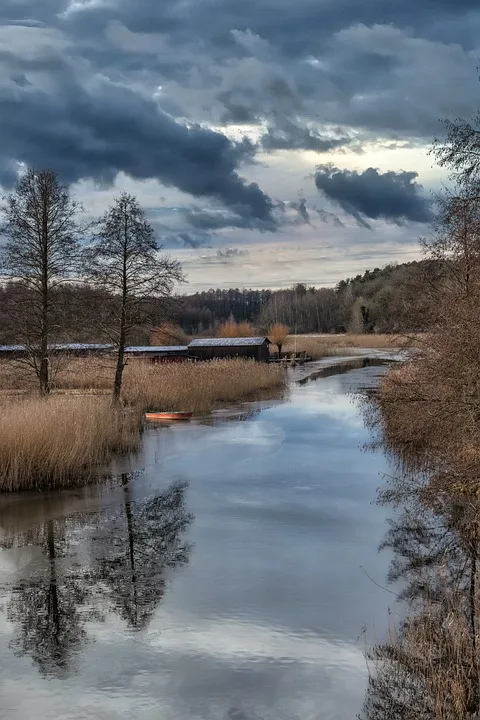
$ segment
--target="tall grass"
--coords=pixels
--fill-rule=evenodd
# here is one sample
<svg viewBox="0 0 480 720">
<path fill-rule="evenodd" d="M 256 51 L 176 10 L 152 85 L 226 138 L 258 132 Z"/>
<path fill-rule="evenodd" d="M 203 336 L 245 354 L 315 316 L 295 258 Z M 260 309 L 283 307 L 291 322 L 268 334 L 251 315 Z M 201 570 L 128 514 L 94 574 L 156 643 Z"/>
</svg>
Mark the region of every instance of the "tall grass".
<svg viewBox="0 0 480 720">
<path fill-rule="evenodd" d="M 322 335 L 318 336 L 308 335 L 289 336 L 283 346 L 282 351 L 286 353 L 293 353 L 296 346 L 297 352 L 305 351 L 315 360 L 321 359 L 325 357 L 354 354 L 356 349 L 378 349 L 395 350 L 405 346 L 406 338 L 397 335 L 367 334 L 346 334 L 344 335 Z"/>
<path fill-rule="evenodd" d="M 114 410 L 106 398 L 55 396 L 47 399 L 31 398 L 14 399 L 3 403 L 0 409 L 0 491 L 55 489 L 84 484 L 97 477 L 100 467 L 109 461 L 113 452 L 133 451 L 137 447 L 140 435 L 138 421 L 134 414 L 127 415 L 119 410 Z"/>
<path fill-rule="evenodd" d="M 197 414 L 206 413 L 220 403 L 229 403 L 244 399 L 254 399 L 266 391 L 281 389 L 285 382 L 285 372 L 281 367 L 247 360 L 238 359 L 234 360 L 221 360 L 204 363 L 190 363 L 155 365 L 144 362 L 130 362 L 126 369 L 122 397 L 127 404 L 143 410 L 150 409 L 168 411 L 191 411 Z"/>
<path fill-rule="evenodd" d="M 281 390 L 285 380 L 285 372 L 281 367 L 244 360 L 225 360 L 206 363 L 154 364 L 141 360 L 130 360 L 125 370 L 122 397 L 126 410 L 114 409 L 110 402 L 114 368 L 113 360 L 108 358 L 76 358 L 62 368 L 56 375 L 53 395 L 43 400 L 31 394 L 23 395 L 18 391 L 32 392 L 31 379 L 17 374 L 14 385 L 17 395 L 4 394 L 0 409 L 0 491 L 58 489 L 92 482 L 98 475 L 99 469 L 110 461 L 114 453 L 136 450 L 140 439 L 141 413 L 147 409 L 192 411 L 196 414 L 206 413 L 218 404 L 261 397 L 264 392 Z M 0 376 L 3 380 L 11 377 L 11 367 L 1 363 Z"/>
</svg>

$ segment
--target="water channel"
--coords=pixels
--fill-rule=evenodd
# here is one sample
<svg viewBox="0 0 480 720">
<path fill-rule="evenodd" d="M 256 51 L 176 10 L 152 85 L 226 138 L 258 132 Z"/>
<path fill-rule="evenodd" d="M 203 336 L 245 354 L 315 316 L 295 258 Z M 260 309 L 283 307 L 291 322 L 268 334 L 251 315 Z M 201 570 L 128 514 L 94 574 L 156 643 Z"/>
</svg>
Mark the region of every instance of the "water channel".
<svg viewBox="0 0 480 720">
<path fill-rule="evenodd" d="M 107 485 L 55 495 L 4 497 L 0 505 L 0 717 L 9 720 L 127 720 L 352 720 L 361 709 L 367 680 L 364 643 L 379 641 L 386 631 L 393 596 L 382 589 L 391 557 L 376 550 L 386 531 L 387 510 L 374 504 L 375 493 L 389 467 L 382 454 L 362 450 L 370 438 L 351 392 L 375 385 L 384 368 L 368 367 L 295 385 L 285 401 L 245 405 L 239 413 L 218 413 L 212 419 L 147 431 L 142 456 L 118 467 L 120 477 Z"/>
</svg>

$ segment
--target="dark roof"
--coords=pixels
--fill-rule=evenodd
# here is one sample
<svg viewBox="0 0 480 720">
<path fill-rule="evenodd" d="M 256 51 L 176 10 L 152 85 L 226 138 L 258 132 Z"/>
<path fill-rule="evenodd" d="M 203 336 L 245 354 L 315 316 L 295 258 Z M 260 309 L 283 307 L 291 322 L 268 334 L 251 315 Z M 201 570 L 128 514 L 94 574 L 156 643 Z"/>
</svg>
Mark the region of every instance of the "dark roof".
<svg viewBox="0 0 480 720">
<path fill-rule="evenodd" d="M 65 344 L 55 344 L 50 346 L 49 350 L 66 351 L 113 351 L 116 347 L 110 344 L 80 343 L 67 343 Z M 146 353 L 172 353 L 187 352 L 188 346 L 130 346 L 125 348 L 125 352 L 131 353 L 133 352 Z M 23 345 L 0 345 L 0 352 L 22 352 L 27 350 L 27 347 Z"/>
<path fill-rule="evenodd" d="M 198 338 L 191 341 L 188 348 L 213 347 L 229 346 L 233 347 L 252 346 L 260 346 L 269 341 L 268 338 L 264 337 L 245 337 L 223 338 Z"/>
<path fill-rule="evenodd" d="M 113 349 L 113 345 L 101 344 L 77 343 L 68 343 L 66 344 L 55 344 L 50 346 L 49 349 L 64 351 L 93 350 L 108 350 Z M 11 352 L 26 351 L 27 347 L 23 345 L 0 345 L 0 352 Z"/>
<path fill-rule="evenodd" d="M 129 353 L 134 352 L 154 354 L 185 353 L 189 350 L 187 346 L 131 346 L 125 348 L 125 352 Z"/>
</svg>

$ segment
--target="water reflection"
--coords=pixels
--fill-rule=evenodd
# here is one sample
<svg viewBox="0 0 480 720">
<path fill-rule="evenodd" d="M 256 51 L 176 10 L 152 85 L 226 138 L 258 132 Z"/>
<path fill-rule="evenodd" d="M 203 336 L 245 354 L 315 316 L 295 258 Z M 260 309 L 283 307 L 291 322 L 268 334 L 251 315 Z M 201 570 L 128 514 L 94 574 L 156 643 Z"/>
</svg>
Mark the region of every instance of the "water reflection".
<svg viewBox="0 0 480 720">
<path fill-rule="evenodd" d="M 186 484 L 175 483 L 166 492 L 146 501 L 133 501 L 131 487 L 125 474 L 122 479 L 123 489 L 123 501 L 121 507 L 117 506 L 102 513 L 99 519 L 100 530 L 92 538 L 93 547 L 92 554 L 96 554 L 96 565 L 99 578 L 106 583 L 116 612 L 134 629 L 142 629 L 146 627 L 165 591 L 167 569 L 183 565 L 188 561 L 190 546 L 183 536 L 193 516 L 185 510 L 185 496 Z"/>
<path fill-rule="evenodd" d="M 41 526 L 25 533 L 16 539 L 6 541 L 2 547 L 34 546 L 41 549 L 41 557 L 28 568 L 30 572 L 13 587 L 7 606 L 7 618 L 16 628 L 9 646 L 16 655 L 30 655 L 42 675 L 66 676 L 75 669 L 75 655 L 87 639 L 85 626 L 89 613 L 86 608 L 91 592 L 91 572 L 89 567 L 71 567 L 67 560 L 70 550 L 67 534 L 70 530 L 68 521 L 49 519 Z"/>
<path fill-rule="evenodd" d="M 175 482 L 163 492 L 146 499 L 132 499 L 132 486 L 127 476 L 122 476 L 122 501 L 104 509 L 57 518 L 51 518 L 3 541 L 2 548 L 11 552 L 27 550 L 18 578 L 11 587 L 6 605 L 7 620 L 15 626 L 9 647 L 18 656 L 29 655 L 43 676 L 66 677 L 77 670 L 76 661 L 80 650 L 90 639 L 86 623 L 103 621 L 111 609 L 133 629 L 145 629 L 165 591 L 168 571 L 188 562 L 190 547 L 184 536 L 193 516 L 186 511 L 186 484 Z"/>
<path fill-rule="evenodd" d="M 436 720 L 451 720 L 478 719 L 480 711 L 480 670 L 478 620 L 480 605 L 479 579 L 480 539 L 480 500 L 467 488 L 463 490 L 459 486 L 454 468 L 451 475 L 446 465 L 439 470 L 436 456 L 432 453 L 426 465 L 424 451 L 399 442 L 389 432 L 387 420 L 376 426 L 386 428 L 383 439 L 390 459 L 396 458 L 396 473 L 380 493 L 380 502 L 394 502 L 399 510 L 381 546 L 393 554 L 388 579 L 396 585 L 405 604 L 405 619 L 393 627 L 388 641 L 373 648 L 368 655 L 373 670 L 361 718 L 368 720 L 405 720 L 421 718 Z M 378 413 L 375 397 L 371 395 L 369 412 Z"/>
<path fill-rule="evenodd" d="M 31 530 L 46 536 L 46 523 L 54 522 L 56 586 L 65 594 L 70 577 L 87 593 L 73 604 L 83 633 L 77 643 L 65 641 L 65 671 L 51 651 L 44 663 L 48 684 L 32 664 L 32 646 L 15 656 L 8 644 L 31 622 L 23 610 L 8 623 L 0 613 L 0 692 L 3 714 L 10 720 L 61 718 L 163 720 L 343 720 L 354 717 L 361 705 L 367 678 L 360 631 L 367 622 L 383 638 L 385 612 L 392 598 L 368 579 L 364 571 L 381 583 L 388 568 L 389 556 L 376 550 L 385 530 L 385 509 L 372 505 L 379 474 L 389 470 L 383 456 L 362 454 L 360 447 L 369 439 L 360 414 L 348 393 L 354 388 L 374 385 L 383 368 L 367 367 L 293 388 L 286 402 L 241 407 L 237 417 L 208 425 L 200 421 L 146 432 L 142 455 L 131 460 L 146 471 L 133 481 L 81 499 L 79 493 L 66 496 L 64 513 L 56 500 L 44 503 L 36 515 L 34 500 L 28 509 L 0 509 L 0 524 L 17 545 L 0 552 L 0 589 L 9 604 L 23 582 L 32 584 L 36 576 L 49 586 L 50 558 L 46 544 L 18 537 Z M 59 593 L 59 612 L 68 610 L 66 599 Z M 179 476 L 189 482 L 188 491 L 175 481 Z M 10 585 L 5 592 L 5 576 L 11 572 Z"/>
</svg>

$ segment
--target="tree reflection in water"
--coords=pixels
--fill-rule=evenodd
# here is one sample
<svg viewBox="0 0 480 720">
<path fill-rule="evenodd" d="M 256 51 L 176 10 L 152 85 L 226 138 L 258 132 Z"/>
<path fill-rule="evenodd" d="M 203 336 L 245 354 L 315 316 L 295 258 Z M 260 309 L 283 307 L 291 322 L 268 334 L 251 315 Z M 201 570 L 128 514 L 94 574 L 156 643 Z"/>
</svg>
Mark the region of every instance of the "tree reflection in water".
<svg viewBox="0 0 480 720">
<path fill-rule="evenodd" d="M 407 720 L 414 719 L 456 720 L 479 717 L 478 626 L 479 595 L 478 578 L 480 505 L 477 498 L 450 492 L 431 492 L 428 484 L 418 483 L 414 492 L 411 473 L 407 483 L 401 477 L 396 483 L 396 490 L 403 493 L 404 511 L 391 525 L 382 547 L 390 548 L 394 556 L 389 575 L 390 581 L 401 583 L 402 589 L 400 595 L 407 604 L 407 616 L 384 644 L 374 647 L 368 654 L 372 670 L 362 717 L 371 720 Z"/>
<path fill-rule="evenodd" d="M 193 518 L 185 509 L 185 484 L 174 484 L 165 492 L 150 500 L 134 501 L 131 496 L 131 487 L 125 476 L 123 482 L 123 506 L 106 511 L 100 519 L 100 531 L 95 538 L 98 574 L 108 587 L 116 611 L 132 628 L 141 629 L 146 627 L 165 591 L 167 569 L 183 565 L 188 561 L 190 546 L 182 536 Z"/>
<path fill-rule="evenodd" d="M 176 483 L 152 499 L 132 500 L 128 477 L 122 476 L 123 502 L 100 512 L 80 513 L 59 519 L 47 519 L 38 526 L 2 543 L 2 548 L 29 547 L 40 549 L 40 558 L 35 555 L 11 590 L 6 610 L 8 620 L 14 624 L 13 638 L 10 642 L 11 651 L 20 656 L 29 655 L 43 676 L 65 677 L 75 672 L 80 651 L 89 640 L 86 626 L 88 621 L 102 621 L 109 610 L 116 612 L 133 628 L 146 628 L 165 591 L 168 570 L 188 562 L 190 546 L 183 536 L 193 518 L 186 510 L 186 484 Z"/>
<path fill-rule="evenodd" d="M 78 651 L 87 640 L 85 625 L 89 615 L 94 613 L 86 610 L 93 579 L 90 568 L 70 564 L 68 541 L 69 521 L 47 520 L 42 526 L 32 532 L 25 533 L 12 542 L 4 543 L 3 547 L 29 545 L 41 547 L 42 558 L 32 569 L 28 577 L 23 577 L 13 589 L 7 607 L 7 618 L 15 627 L 10 647 L 17 656 L 30 655 L 42 675 L 66 676 L 75 670 Z"/>
</svg>

